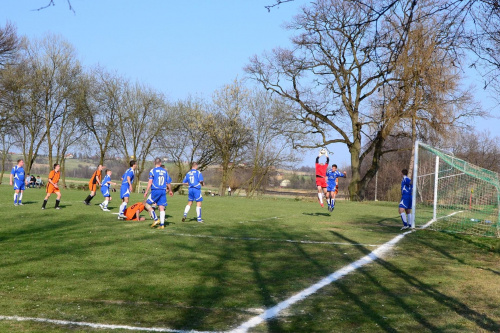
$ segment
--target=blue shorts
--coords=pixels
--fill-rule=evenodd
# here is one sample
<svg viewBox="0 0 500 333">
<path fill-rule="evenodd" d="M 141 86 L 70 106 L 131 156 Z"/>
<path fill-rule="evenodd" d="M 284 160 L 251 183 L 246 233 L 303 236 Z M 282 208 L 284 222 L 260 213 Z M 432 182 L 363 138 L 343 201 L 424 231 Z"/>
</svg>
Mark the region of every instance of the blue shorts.
<svg viewBox="0 0 500 333">
<path fill-rule="evenodd" d="M 400 202 L 399 204 L 399 208 L 410 209 L 412 209 L 412 197 L 410 196 L 405 196 L 403 197 L 402 197 Z"/>
<path fill-rule="evenodd" d="M 149 195 L 147 200 L 146 202 L 151 205 L 151 204 L 155 203 L 159 206 L 167 206 L 167 201 L 166 190 L 160 189 L 162 190 L 151 190 L 151 194 Z"/>
<path fill-rule="evenodd" d="M 15 190 L 23 190 L 24 192 L 25 188 L 25 183 L 21 181 L 14 181 L 13 184 L 14 185 L 13 188 Z"/>
<path fill-rule="evenodd" d="M 109 192 L 109 187 L 105 186 L 106 187 L 101 187 L 101 189 L 100 189 L 103 196 L 105 197 L 109 197 L 111 196 Z"/>
<path fill-rule="evenodd" d="M 203 200 L 201 189 L 197 188 L 189 188 L 188 195 L 188 201 L 202 202 Z"/>
<path fill-rule="evenodd" d="M 127 184 L 123 185 L 122 185 L 120 189 L 120 198 L 122 199 L 126 197 L 130 197 L 129 185 Z"/>
<path fill-rule="evenodd" d="M 328 184 L 327 188 L 327 192 L 335 192 L 337 184 L 336 183 L 332 184 L 334 185 Z"/>
</svg>

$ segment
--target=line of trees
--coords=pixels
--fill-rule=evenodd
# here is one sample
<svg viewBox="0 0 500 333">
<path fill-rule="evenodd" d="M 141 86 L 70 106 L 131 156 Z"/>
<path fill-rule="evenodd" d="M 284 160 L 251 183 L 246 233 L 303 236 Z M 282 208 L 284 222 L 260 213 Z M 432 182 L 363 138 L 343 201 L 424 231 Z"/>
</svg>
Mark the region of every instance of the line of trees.
<svg viewBox="0 0 500 333">
<path fill-rule="evenodd" d="M 293 161 L 295 149 L 323 147 L 338 143 L 346 145 L 350 153 L 350 170 L 349 197 L 353 200 L 364 200 L 383 161 L 389 161 L 394 154 L 408 151 L 410 158 L 406 165 L 412 167 L 410 150 L 417 139 L 436 145 L 450 145 L 458 133 L 468 132 L 471 118 L 486 115 L 472 98 L 470 86 L 463 86 L 464 66 L 472 64 L 484 77 L 485 87 L 498 92 L 500 10 L 497 1 L 481 0 L 462 1 L 418 0 L 409 1 L 335 0 L 316 0 L 305 5 L 287 27 L 297 32 L 290 48 L 278 48 L 251 59 L 245 70 L 265 91 L 248 90 L 238 79 L 215 92 L 210 102 L 192 98 L 171 102 L 153 88 L 127 80 L 102 68 L 86 69 L 79 64 L 70 45 L 54 36 L 41 41 L 18 41 L 8 24 L 0 34 L 0 41 L 7 40 L 4 55 L 0 54 L 1 78 L 0 87 L 2 111 L 1 129 L 6 135 L 2 145 L 20 144 L 30 166 L 41 150 L 48 151 L 49 160 L 63 161 L 65 148 L 83 141 L 90 144 L 82 148 L 96 150 L 102 161 L 115 154 L 127 159 L 133 156 L 140 160 L 139 173 L 144 171 L 144 160 L 159 152 L 176 163 L 179 177 L 185 172 L 186 162 L 200 161 L 202 168 L 218 163 L 222 170 L 220 189 L 223 194 L 237 165 L 248 163 L 253 169 L 245 185 L 250 193 L 262 188 L 271 169 Z M 274 0 L 266 7 L 270 9 L 294 0 Z M 22 124 L 16 132 L 6 123 Z"/>
<path fill-rule="evenodd" d="M 498 87 L 499 61 L 498 27 L 500 23 L 500 9 L 497 1 L 480 1 L 399 0 L 383 1 L 359 0 L 316 0 L 304 7 L 287 27 L 296 32 L 291 48 L 276 48 L 259 56 L 252 57 L 245 71 L 266 89 L 290 102 L 296 110 L 291 121 L 304 125 L 307 131 L 315 134 L 316 141 L 302 140 L 296 141 L 294 146 L 312 148 L 340 143 L 346 145 L 350 153 L 350 174 L 349 195 L 352 200 L 363 200 L 367 194 L 367 189 L 380 167 L 383 156 L 402 149 L 411 149 L 416 139 L 436 144 L 450 140 L 450 134 L 460 131 L 469 131 L 468 120 L 485 114 L 472 99 L 470 87 L 462 87 L 466 55 L 476 54 L 475 65 L 483 70 L 485 79 L 491 87 Z M 397 138 L 410 138 L 400 147 L 387 142 L 398 142 Z M 270 1 L 268 9 L 290 1 Z M 413 166 L 410 159 L 406 167 Z"/>
<path fill-rule="evenodd" d="M 98 155 L 100 164 L 117 157 L 127 164 L 130 159 L 138 159 L 137 180 L 141 177 L 148 165 L 146 161 L 158 156 L 173 162 L 177 167 L 176 181 L 181 181 L 185 173 L 194 161 L 198 161 L 201 171 L 213 164 L 221 165 L 222 173 L 220 193 L 224 193 L 235 170 L 241 164 L 251 165 L 252 173 L 242 184 L 250 195 L 262 190 L 272 169 L 294 162 L 296 153 L 292 148 L 293 135 L 285 131 L 285 121 L 290 110 L 286 103 L 264 91 L 250 90 L 237 80 L 215 91 L 210 102 L 189 97 L 179 101 L 170 101 L 159 91 L 152 87 L 126 79 L 101 67 L 84 68 L 79 61 L 73 46 L 59 36 L 48 35 L 41 39 L 31 40 L 18 37 L 13 26 L 9 24 L 0 29 L 0 41 L 4 48 L 0 48 L 0 121 L 2 160 L 2 173 L 5 168 L 6 155 L 14 146 L 21 150 L 25 160 L 28 173 L 41 154 L 46 155 L 49 165 L 59 163 L 62 167 L 62 179 L 65 183 L 64 165 L 69 151 L 83 151 L 88 155 Z"/>
</svg>

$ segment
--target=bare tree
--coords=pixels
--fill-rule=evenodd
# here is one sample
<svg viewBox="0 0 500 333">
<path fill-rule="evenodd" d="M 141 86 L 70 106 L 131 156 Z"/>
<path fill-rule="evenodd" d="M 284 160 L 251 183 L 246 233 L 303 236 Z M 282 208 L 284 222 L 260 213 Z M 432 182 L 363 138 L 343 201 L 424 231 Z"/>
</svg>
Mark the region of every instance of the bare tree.
<svg viewBox="0 0 500 333">
<path fill-rule="evenodd" d="M 248 93 L 240 81 L 236 80 L 231 84 L 223 87 L 214 93 L 213 100 L 213 109 L 206 122 L 205 129 L 215 150 L 222 169 L 222 180 L 220 185 L 219 194 L 224 195 L 232 173 L 245 158 L 244 153 L 252 141 L 251 131 L 243 118 L 247 104 L 246 100 Z"/>
<path fill-rule="evenodd" d="M 10 161 L 10 155 L 9 153 L 11 148 L 14 144 L 14 139 L 11 133 L 11 129 L 7 128 L 0 128 L 0 146 L 1 162 L 0 183 L 0 185 L 3 178 L 5 170 L 6 170 L 6 165 L 7 161 Z"/>
<path fill-rule="evenodd" d="M 99 164 L 103 164 L 109 152 L 114 146 L 116 139 L 116 130 L 118 115 L 124 92 L 124 80 L 116 75 L 110 73 L 101 68 L 97 67 L 90 71 L 80 82 L 78 98 L 79 108 L 78 106 L 79 118 L 89 134 L 91 140 L 96 142 L 100 159 Z"/>
<path fill-rule="evenodd" d="M 320 0 L 302 10 L 289 27 L 302 32 L 293 39 L 294 50 L 275 49 L 271 55 L 265 54 L 261 60 L 255 56 L 245 70 L 266 88 L 293 102 L 301 108 L 296 117 L 320 138 L 319 142 L 298 142 L 299 147 L 315 147 L 343 142 L 348 148 L 351 156 L 351 180 L 348 191 L 352 200 L 363 199 L 366 186 L 376 174 L 382 155 L 387 152 L 384 148 L 384 141 L 396 132 L 397 126 L 402 126 L 405 119 L 410 118 L 417 111 L 426 110 L 418 116 L 423 123 L 426 117 L 437 123 L 451 120 L 455 115 L 443 117 L 431 112 L 438 109 L 431 107 L 433 96 L 428 94 L 420 99 L 414 88 L 422 83 L 419 75 L 411 71 L 422 66 L 413 58 L 418 44 L 409 44 L 410 32 L 407 28 L 408 15 L 416 14 L 421 18 L 427 11 L 418 12 L 410 3 L 404 9 L 388 8 L 384 14 L 385 22 L 375 19 L 380 13 L 371 7 L 356 1 Z M 372 163 L 365 173 L 361 173 L 361 166 L 368 157 Z M 420 91 L 426 94 L 431 87 L 427 81 Z M 447 82 L 446 93 L 455 92 L 453 85 Z M 435 98 L 435 104 L 444 103 L 446 98 Z M 443 76 L 435 80 L 435 86 L 443 82 Z M 406 58 L 398 59 L 405 51 L 410 55 Z M 433 60 L 444 54 L 435 53 Z M 450 64 L 445 61 L 440 68 Z M 436 70 L 433 75 L 440 74 Z"/>
<path fill-rule="evenodd" d="M 78 92 L 76 88 L 71 88 L 72 93 L 64 102 L 64 112 L 59 122 L 57 122 L 54 129 L 55 137 L 54 143 L 56 151 L 56 163 L 61 164 L 61 177 L 64 188 L 66 186 L 66 170 L 65 166 L 67 153 L 70 148 L 76 146 L 84 146 L 80 139 L 86 134 L 86 129 L 78 115 L 79 114 L 78 109 L 79 104 L 78 101 Z"/>
<path fill-rule="evenodd" d="M 15 53 L 16 53 L 20 46 L 20 39 L 18 38 L 15 26 L 11 23 L 7 22 L 5 26 L 0 28 L 0 68 L 4 67 L 7 64 L 12 63 L 15 57 Z"/>
<path fill-rule="evenodd" d="M 398 57 L 407 40 L 407 33 L 417 24 L 431 17 L 435 18 L 435 28 L 439 30 L 440 43 L 448 45 L 449 56 L 455 58 L 456 65 L 471 66 L 477 68 L 484 79 L 484 88 L 492 86 L 495 92 L 499 91 L 500 43 L 498 27 L 500 23 L 500 6 L 498 0 L 471 0 L 467 1 L 459 0 L 444 1 L 440 0 L 392 0 L 384 1 L 362 0 L 344 0 L 345 3 L 359 5 L 361 10 L 370 12 L 363 23 L 375 23 L 377 27 L 381 27 L 386 20 L 395 12 L 406 13 L 397 28 L 401 33 L 400 38 L 393 41 L 393 45 L 397 48 L 394 57 Z M 471 51 L 478 57 L 470 62 L 464 61 L 463 49 Z M 269 5 L 265 6 L 268 10 L 283 3 L 291 2 L 295 0 L 273 0 Z M 427 11 L 418 13 L 418 8 L 426 7 Z"/>
<path fill-rule="evenodd" d="M 2 70 L 8 65 L 13 65 L 16 60 L 15 58 L 20 46 L 20 40 L 17 36 L 15 27 L 11 23 L 7 22 L 5 27 L 0 27 L 0 80 L 2 80 Z M 11 119 L 11 112 L 12 110 L 6 101 L 8 98 L 8 92 L 0 88 L 0 131 L 5 131 L 8 126 Z"/>
<path fill-rule="evenodd" d="M 52 131 L 57 124 L 64 127 L 64 124 L 60 124 L 63 119 L 69 119 L 63 115 L 67 110 L 65 107 L 68 100 L 76 87 L 75 82 L 78 78 L 81 72 L 81 67 L 76 57 L 74 47 L 59 36 L 52 35 L 48 35 L 42 39 L 30 41 L 26 45 L 26 55 L 30 64 L 33 68 L 34 80 L 40 84 L 42 94 L 37 102 L 37 106 L 44 119 L 45 127 L 49 165 L 53 165 L 54 155 L 53 157 L 54 141 L 56 137 Z"/>
<path fill-rule="evenodd" d="M 470 29 L 464 37 L 464 45 L 476 55 L 476 59 L 470 65 L 474 67 L 480 72 L 484 79 L 484 89 L 491 87 L 496 97 L 500 91 L 500 32 L 498 28 L 500 25 L 500 4 L 496 1 L 481 1 L 471 10 L 471 14 L 474 24 L 474 29 Z M 500 103 L 500 101 L 497 97 L 497 102 Z"/>
<path fill-rule="evenodd" d="M 387 119 L 400 119 L 390 135 L 401 137 L 410 137 L 412 153 L 409 163 L 409 170 L 411 175 L 413 164 L 413 150 L 415 141 L 419 139 L 428 142 L 446 139 L 449 133 L 453 133 L 455 127 L 461 127 L 467 129 L 466 121 L 474 117 L 483 115 L 481 109 L 474 105 L 469 86 L 464 90 L 460 89 L 461 71 L 454 65 L 454 58 L 449 55 L 447 44 L 441 44 L 440 31 L 436 24 L 436 17 L 430 17 L 426 20 L 422 19 L 414 23 L 409 31 L 404 32 L 407 36 L 407 41 L 395 61 L 391 75 L 395 79 L 392 84 L 384 85 L 380 98 L 375 100 L 374 110 L 381 109 L 374 113 L 373 124 L 378 124 Z M 399 23 L 389 20 L 390 30 L 396 35 L 393 39 L 401 39 L 401 32 L 396 28 Z M 377 169 L 373 165 L 366 173 L 375 173 Z M 382 154 L 393 150 L 385 149 Z M 422 16 L 419 8 L 416 13 Z M 390 17 L 397 18 L 397 14 Z"/>
<path fill-rule="evenodd" d="M 179 182 L 181 182 L 185 174 L 195 161 L 198 163 L 198 170 L 203 171 L 208 165 L 212 164 L 217 156 L 217 152 L 210 140 L 206 127 L 209 115 L 207 110 L 208 106 L 202 101 L 189 97 L 182 101 L 178 101 L 172 108 L 168 121 L 170 129 L 158 137 L 160 146 L 166 151 L 169 159 L 173 161 L 177 168 L 177 177 Z"/>
<path fill-rule="evenodd" d="M 482 133 L 472 132 L 466 136 L 462 135 L 458 136 L 457 140 L 453 142 L 453 151 L 456 156 L 483 168 L 500 173 L 500 137 L 496 136 L 495 137 L 489 132 L 480 132 Z"/>
<path fill-rule="evenodd" d="M 249 157 L 248 161 L 251 167 L 251 174 L 248 180 L 246 180 L 246 191 L 247 197 L 253 196 L 256 192 L 264 189 L 272 172 L 281 167 L 292 166 L 292 162 L 297 162 L 299 151 L 293 148 L 293 143 L 297 140 L 296 136 L 300 135 L 302 131 L 297 128 L 297 124 L 290 121 L 292 109 L 286 102 L 277 95 L 273 97 L 269 92 L 255 90 L 250 93 L 248 100 L 248 104 L 247 117 L 248 125 L 251 129 L 253 138 L 252 143 L 248 150 Z"/>
<path fill-rule="evenodd" d="M 35 68 L 31 64 L 30 60 L 26 57 L 23 51 L 19 63 L 14 65 L 7 65 L 2 72 L 0 86 L 2 101 L 1 105 L 4 110 L 9 110 L 9 121 L 8 125 L 12 130 L 12 135 L 19 144 L 21 146 L 25 162 L 25 170 L 29 173 L 42 145 L 45 142 L 46 132 L 44 124 L 44 118 L 40 111 L 39 105 L 39 101 L 43 93 L 42 85 L 35 73 Z"/>
<path fill-rule="evenodd" d="M 151 154 L 155 152 L 157 139 L 163 132 L 167 130 L 169 108 L 165 100 L 163 95 L 148 87 L 137 84 L 134 85 L 126 84 L 124 90 L 121 106 L 118 113 L 117 122 L 118 129 L 117 138 L 118 142 L 116 150 L 120 151 L 126 162 L 132 158 L 138 160 L 137 176 L 134 180 L 134 188 L 144 170 L 147 158 L 152 158 Z"/>
<path fill-rule="evenodd" d="M 56 5 L 56 1 L 54 0 L 48 0 L 48 3 L 34 10 L 39 11 Z M 66 0 L 67 3 L 70 11 L 75 12 L 70 0 Z"/>
<path fill-rule="evenodd" d="M 375 32 L 371 24 L 362 24 L 370 18 L 361 6 L 343 1 L 325 1 L 314 2 L 311 7 L 303 9 L 289 27 L 302 32 L 293 39 L 294 50 L 274 49 L 272 55 L 265 55 L 263 60 L 256 57 L 252 58 L 251 64 L 246 67 L 246 71 L 266 88 L 293 102 L 301 108 L 295 117 L 321 138 L 318 142 L 298 142 L 297 146 L 308 148 L 339 143 L 346 144 L 351 154 L 351 166 L 352 180 L 349 186 L 351 199 L 362 199 L 362 182 L 368 182 L 360 175 L 360 167 L 363 160 L 372 149 L 380 150 L 384 139 L 390 132 L 396 120 L 383 125 L 368 147 L 363 151 L 362 140 L 365 128 L 372 122 L 369 116 L 369 98 L 378 91 L 391 79 L 386 77 L 387 69 L 375 62 L 376 55 Z"/>
</svg>

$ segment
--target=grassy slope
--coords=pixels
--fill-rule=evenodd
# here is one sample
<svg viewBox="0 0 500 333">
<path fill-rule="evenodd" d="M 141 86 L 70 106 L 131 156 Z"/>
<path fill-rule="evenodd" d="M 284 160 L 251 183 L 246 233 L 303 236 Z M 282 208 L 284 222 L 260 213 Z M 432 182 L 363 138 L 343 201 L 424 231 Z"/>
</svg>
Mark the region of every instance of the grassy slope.
<svg viewBox="0 0 500 333">
<path fill-rule="evenodd" d="M 172 223 L 164 230 L 151 230 L 148 222 L 121 222 L 112 214 L 101 212 L 97 206 L 87 207 L 80 203 L 88 193 L 81 191 L 63 191 L 62 211 L 53 210 L 54 197 L 45 211 L 39 210 L 44 190 L 31 189 L 26 192 L 23 207 L 13 207 L 11 187 L 0 186 L 0 207 L 2 218 L 0 226 L 0 315 L 10 315 L 150 327 L 166 327 L 176 329 L 223 330 L 234 327 L 258 313 L 259 309 L 270 307 L 374 249 L 373 244 L 382 244 L 399 233 L 400 224 L 394 203 L 361 203 L 339 202 L 331 215 L 314 201 L 295 201 L 291 199 L 256 199 L 208 197 L 203 204 L 204 225 L 195 222 L 193 208 L 188 222 L 179 222 L 186 202 L 186 196 L 169 197 L 168 220 Z M 291 308 L 278 318 L 254 329 L 260 332 L 318 332 L 427 331 L 431 332 L 500 331 L 500 266 L 500 240 L 420 231 L 406 237 L 389 256 L 350 275 Z M 41 332 L 66 332 L 69 328 L 37 323 L 2 321 L 0 331 Z M 285 240 L 302 240 L 362 244 L 354 246 L 343 245 L 292 243 Z M 119 204 L 116 198 L 110 206 L 116 208 Z M 93 331 L 75 327 L 72 331 Z M 132 201 L 141 200 L 136 194 Z"/>
</svg>

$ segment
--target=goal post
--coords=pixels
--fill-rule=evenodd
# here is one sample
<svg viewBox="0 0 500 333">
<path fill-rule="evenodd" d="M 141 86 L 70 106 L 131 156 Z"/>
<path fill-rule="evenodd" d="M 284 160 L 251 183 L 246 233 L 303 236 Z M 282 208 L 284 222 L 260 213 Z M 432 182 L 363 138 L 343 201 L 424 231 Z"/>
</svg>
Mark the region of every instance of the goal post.
<svg viewBox="0 0 500 333">
<path fill-rule="evenodd" d="M 417 141 L 415 145 L 414 159 L 412 205 L 413 209 L 413 225 L 426 225 L 430 229 L 448 232 L 465 233 L 481 236 L 500 237 L 500 182 L 498 173 L 479 167 L 456 157 L 442 150 Z"/>
</svg>

